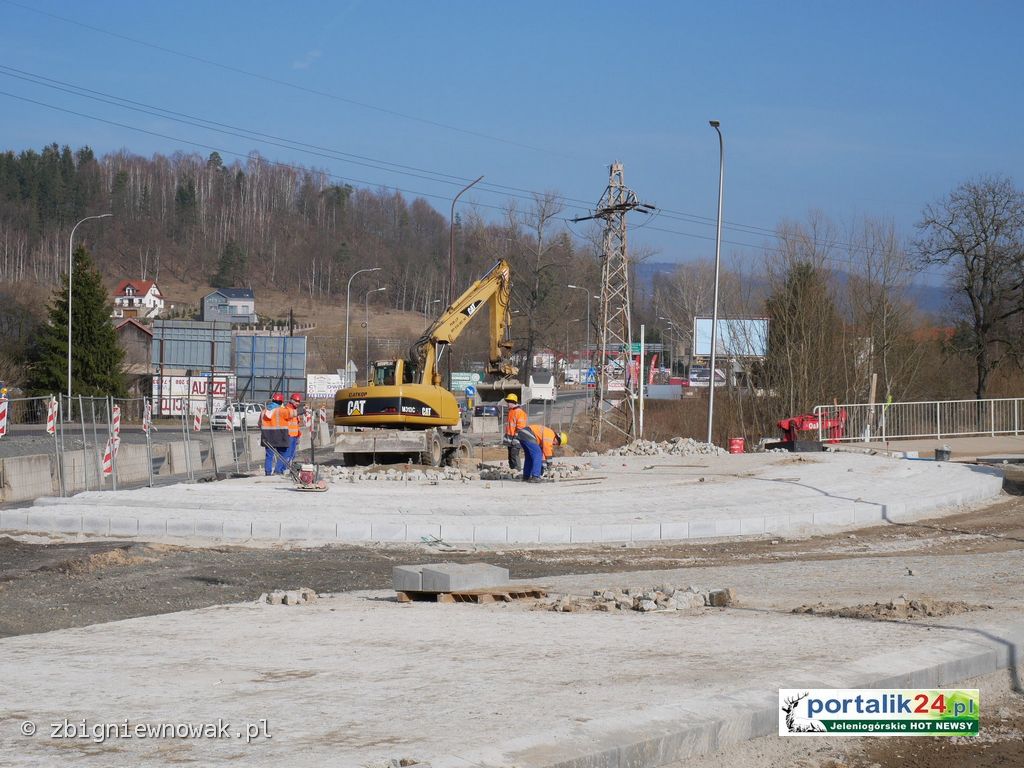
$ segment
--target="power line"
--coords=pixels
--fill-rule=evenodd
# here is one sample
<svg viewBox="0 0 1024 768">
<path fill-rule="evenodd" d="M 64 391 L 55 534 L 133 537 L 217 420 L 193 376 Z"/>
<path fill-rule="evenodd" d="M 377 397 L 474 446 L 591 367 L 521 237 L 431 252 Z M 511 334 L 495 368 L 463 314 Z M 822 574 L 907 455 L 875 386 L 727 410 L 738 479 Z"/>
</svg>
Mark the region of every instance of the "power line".
<svg viewBox="0 0 1024 768">
<path fill-rule="evenodd" d="M 119 33 L 10 0 L 0 0 L 9 5 L 40 15 L 117 39 L 234 73 L 280 86 L 411 121 L 484 139 L 547 154 L 578 159 L 578 157 L 474 130 L 413 115 L 389 108 L 363 102 L 326 91 L 308 87 L 213 60 Z"/>
<path fill-rule="evenodd" d="M 261 131 L 221 122 L 87 88 L 6 65 L 0 64 L 0 73 L 13 78 L 91 100 L 227 135 L 253 140 L 315 156 L 455 186 L 463 186 L 469 178 L 353 153 L 265 133 Z M 480 190 L 525 200 L 529 200 L 539 193 L 533 190 L 494 183 L 480 184 Z M 658 213 L 670 219 L 707 226 L 714 226 L 715 220 L 711 218 L 666 208 L 659 208 Z M 768 228 L 731 222 L 724 224 L 725 228 L 745 234 L 756 234 L 777 237 L 779 233 Z M 850 252 L 859 251 L 867 253 L 868 248 L 835 240 L 822 240 L 811 238 L 815 245 L 841 248 Z M 588 201 L 555 194 L 556 199 L 571 208 L 581 208 L 588 205 Z M 707 239 L 699 235 L 675 232 L 679 235 Z M 744 246 L 749 244 L 733 242 L 731 244 Z"/>
<path fill-rule="evenodd" d="M 105 124 L 187 145 L 206 150 L 244 159 L 248 159 L 248 154 L 201 142 L 195 141 L 101 117 L 0 90 L 0 95 L 60 112 L 73 115 Z M 322 172 L 327 176 L 338 181 L 355 183 L 371 186 L 376 186 L 411 195 L 447 201 L 451 199 L 446 196 L 406 188 L 353 177 L 344 176 L 326 171 Z M 694 239 L 709 240 L 715 239 L 708 235 L 702 235 L 659 227 L 649 226 L 650 230 Z M 728 244 L 740 247 L 778 252 L 782 253 L 783 249 L 763 244 L 756 244 L 727 240 L 722 240 Z M 241 138 L 251 139 L 253 137 L 189 122 L 185 119 L 177 119 L 164 115 L 149 113 L 162 117 L 198 127 L 216 131 Z M 308 172 L 312 169 L 288 163 L 261 158 L 265 162 L 272 166 L 285 168 L 298 172 Z M 397 173 L 401 173 L 425 180 L 443 183 L 459 183 L 431 177 L 427 175 L 413 174 L 406 171 L 392 171 Z M 843 259 L 833 256 L 823 256 L 824 260 L 853 265 L 858 263 L 850 259 Z M 478 201 L 473 204 L 480 207 L 498 211 L 505 211 L 502 206 L 484 203 Z M 554 217 L 567 225 L 572 224 L 573 220 L 567 217 Z M 853 251 L 855 247 L 834 244 L 842 250 Z M 929 274 L 935 276 L 945 276 L 944 273 L 936 273 L 922 270 L 920 274 Z M 826 241 L 813 240 L 816 245 L 834 245 Z M 368 167 L 388 171 L 392 169 L 380 168 L 364 163 L 359 163 Z M 258 132 L 239 129 L 244 133 L 259 135 Z M 276 144 L 285 148 L 296 148 L 285 144 Z M 201 122 L 214 123 L 200 118 L 195 118 Z M 329 159 L 341 159 L 325 155 L 321 155 Z M 572 198 L 562 198 L 556 195 L 556 199 L 569 200 Z M 0 65 L 1 69 L 12 69 L 4 65 Z M 172 112 L 161 108 L 153 108 L 165 112 Z M 661 213 L 668 209 L 655 209 Z M 495 190 L 480 190 L 495 193 Z M 770 236 L 778 237 L 778 233 L 774 233 Z M 145 112 L 145 108 L 135 110 Z M 459 177 L 452 176 L 449 178 L 458 179 Z M 114 106 L 124 106 L 115 103 Z"/>
</svg>

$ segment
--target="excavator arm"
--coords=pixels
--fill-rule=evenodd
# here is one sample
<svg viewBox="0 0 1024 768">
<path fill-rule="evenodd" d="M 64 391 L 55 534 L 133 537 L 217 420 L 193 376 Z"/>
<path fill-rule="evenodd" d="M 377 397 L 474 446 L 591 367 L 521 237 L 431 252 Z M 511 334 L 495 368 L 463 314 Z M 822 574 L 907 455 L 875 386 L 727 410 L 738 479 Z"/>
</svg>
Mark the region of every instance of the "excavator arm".
<svg viewBox="0 0 1024 768">
<path fill-rule="evenodd" d="M 422 384 L 441 386 L 440 361 L 445 351 L 461 334 L 472 319 L 487 305 L 490 315 L 488 375 L 502 378 L 514 376 L 519 370 L 505 360 L 512 345 L 507 338 L 510 318 L 509 309 L 511 290 L 511 276 L 509 264 L 504 260 L 499 260 L 486 274 L 472 285 L 446 309 L 413 345 L 410 351 L 410 358 L 419 364 Z"/>
</svg>

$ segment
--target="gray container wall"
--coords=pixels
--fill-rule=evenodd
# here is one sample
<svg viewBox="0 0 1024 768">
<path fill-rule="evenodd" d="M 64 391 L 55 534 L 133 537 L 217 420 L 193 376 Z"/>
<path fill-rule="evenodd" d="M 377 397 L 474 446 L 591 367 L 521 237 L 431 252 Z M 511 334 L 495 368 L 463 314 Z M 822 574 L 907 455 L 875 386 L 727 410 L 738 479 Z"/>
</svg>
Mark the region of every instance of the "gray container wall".
<svg viewBox="0 0 1024 768">
<path fill-rule="evenodd" d="M 289 394 L 295 392 L 305 396 L 307 339 L 302 336 L 267 336 L 239 334 L 235 337 L 235 368 L 237 376 L 237 398 L 241 400 L 261 402 L 269 399 L 274 392 Z"/>
<path fill-rule="evenodd" d="M 160 367 L 203 370 L 231 371 L 231 359 L 232 337 L 230 324 L 226 323 L 187 321 L 155 321 L 153 326 L 152 357 L 151 362 L 154 369 L 159 373 Z"/>
</svg>

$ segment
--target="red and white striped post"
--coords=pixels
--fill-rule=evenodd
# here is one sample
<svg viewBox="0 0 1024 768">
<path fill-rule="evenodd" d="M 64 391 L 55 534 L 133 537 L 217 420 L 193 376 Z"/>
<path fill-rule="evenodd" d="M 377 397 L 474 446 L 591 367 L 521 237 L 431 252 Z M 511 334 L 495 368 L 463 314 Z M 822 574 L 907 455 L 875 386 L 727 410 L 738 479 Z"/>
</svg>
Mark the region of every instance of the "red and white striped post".
<svg viewBox="0 0 1024 768">
<path fill-rule="evenodd" d="M 142 429 L 145 434 L 149 434 L 152 424 L 152 403 L 146 400 L 144 407 L 142 423 Z"/>
<path fill-rule="evenodd" d="M 0 437 L 6 436 L 8 417 L 8 400 L 5 392 L 4 394 L 0 394 Z"/>
<path fill-rule="evenodd" d="M 52 396 L 47 405 L 47 419 L 46 430 L 49 435 L 56 435 L 57 427 L 58 402 L 56 398 Z"/>
<path fill-rule="evenodd" d="M 193 432 L 200 432 L 201 430 L 203 413 L 203 409 L 199 407 L 196 411 L 193 418 Z"/>
<path fill-rule="evenodd" d="M 119 438 L 119 436 L 121 425 L 121 407 L 115 404 L 112 408 L 112 432 L 113 436 Z"/>
</svg>

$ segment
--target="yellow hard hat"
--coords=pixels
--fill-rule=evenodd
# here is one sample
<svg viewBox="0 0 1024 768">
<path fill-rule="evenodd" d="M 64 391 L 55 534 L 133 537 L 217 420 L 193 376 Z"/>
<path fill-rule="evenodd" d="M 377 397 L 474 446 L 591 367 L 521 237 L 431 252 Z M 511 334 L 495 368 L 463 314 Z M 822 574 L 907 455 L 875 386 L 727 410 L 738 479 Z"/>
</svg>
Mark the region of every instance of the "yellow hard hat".
<svg viewBox="0 0 1024 768">
<path fill-rule="evenodd" d="M 519 399 L 517 395 L 513 393 L 509 393 L 505 398 L 505 401 L 511 403 L 518 403 Z"/>
<path fill-rule="evenodd" d="M 568 436 L 566 432 L 560 432 L 559 435 L 559 441 L 561 446 L 567 445 L 568 441 Z"/>
</svg>

